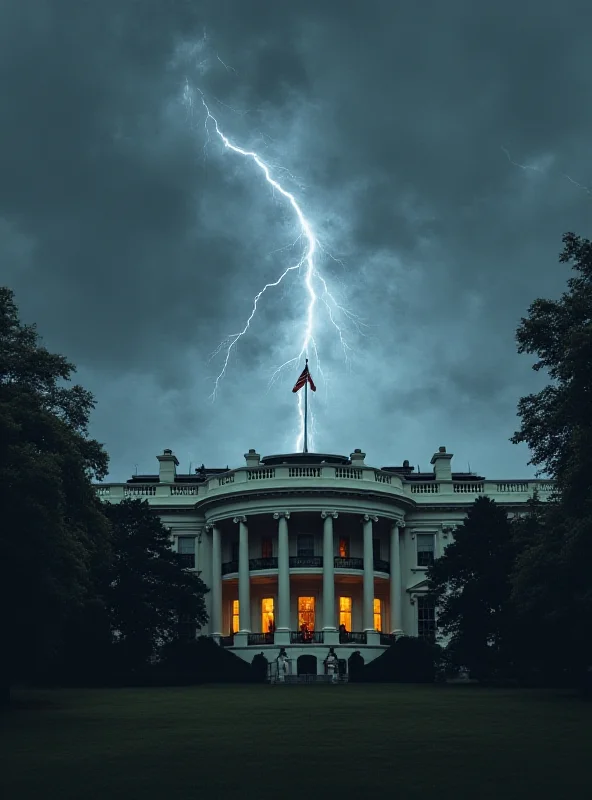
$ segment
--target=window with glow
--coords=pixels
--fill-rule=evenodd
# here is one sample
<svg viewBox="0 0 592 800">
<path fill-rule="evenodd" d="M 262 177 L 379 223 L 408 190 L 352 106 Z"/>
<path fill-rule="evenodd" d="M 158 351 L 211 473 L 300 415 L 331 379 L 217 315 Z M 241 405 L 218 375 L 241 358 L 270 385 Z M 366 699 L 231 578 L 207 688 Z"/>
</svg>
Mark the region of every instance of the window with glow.
<svg viewBox="0 0 592 800">
<path fill-rule="evenodd" d="M 313 631 L 315 626 L 315 597 L 298 597 L 298 624 L 299 630 L 304 623 L 310 631 Z"/>
<path fill-rule="evenodd" d="M 239 601 L 235 599 L 232 603 L 232 619 L 231 632 L 234 633 L 238 632 L 240 628 L 239 613 Z"/>
<path fill-rule="evenodd" d="M 435 642 L 436 630 L 435 607 L 435 601 L 428 597 L 419 595 L 417 598 L 418 620 L 418 637 L 431 642 Z"/>
<path fill-rule="evenodd" d="M 374 630 L 381 632 L 382 630 L 382 614 L 381 599 L 375 598 L 373 602 L 374 620 Z"/>
<path fill-rule="evenodd" d="M 421 567 L 430 567 L 434 562 L 434 557 L 435 539 L 434 534 L 417 534 L 417 565 Z"/>
<path fill-rule="evenodd" d="M 348 537 L 341 537 L 339 540 L 339 557 L 344 558 L 350 558 L 350 545 Z"/>
<path fill-rule="evenodd" d="M 274 598 L 263 598 L 261 601 L 262 623 L 261 631 L 264 633 L 272 632 L 275 623 L 274 614 Z"/>
<path fill-rule="evenodd" d="M 352 597 L 339 597 L 339 626 L 344 625 L 347 632 L 350 632 L 352 623 Z"/>
<path fill-rule="evenodd" d="M 272 558 L 272 540 L 269 538 L 264 538 L 261 542 L 262 547 L 261 554 L 261 558 Z"/>
</svg>

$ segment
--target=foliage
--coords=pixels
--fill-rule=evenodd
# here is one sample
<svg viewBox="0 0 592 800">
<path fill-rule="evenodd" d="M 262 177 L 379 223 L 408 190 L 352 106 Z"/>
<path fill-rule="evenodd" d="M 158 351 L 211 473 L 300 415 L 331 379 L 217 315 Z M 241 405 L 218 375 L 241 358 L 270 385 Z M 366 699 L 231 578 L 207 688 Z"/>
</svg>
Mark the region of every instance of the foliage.
<svg viewBox="0 0 592 800">
<path fill-rule="evenodd" d="M 350 682 L 358 682 L 363 680 L 364 670 L 364 661 L 363 657 L 359 651 L 356 651 L 351 654 L 348 660 L 348 673 Z"/>
<path fill-rule="evenodd" d="M 268 675 L 268 669 L 269 663 L 263 652 L 255 655 L 251 663 L 251 669 L 253 680 L 256 682 L 266 682 Z"/>
<path fill-rule="evenodd" d="M 207 621 L 204 595 L 209 591 L 199 576 L 184 569 L 177 553 L 172 550 L 169 532 L 160 519 L 150 508 L 148 502 L 137 499 L 127 499 L 120 503 L 105 505 L 105 513 L 111 524 L 113 558 L 104 576 L 103 594 L 114 640 L 115 659 L 122 669 L 141 669 L 157 656 L 161 646 L 177 638 L 180 617 L 191 618 L 198 628 Z"/>
<path fill-rule="evenodd" d="M 515 553 L 511 525 L 504 510 L 488 497 L 479 497 L 469 510 L 466 518 L 456 530 L 454 540 L 427 571 L 428 591 L 434 597 L 438 611 L 439 634 L 449 639 L 447 649 L 456 663 L 467 667 L 475 677 L 484 677 L 501 657 L 512 614 L 509 602 L 511 591 L 509 577 Z"/>
<path fill-rule="evenodd" d="M 251 682 L 257 678 L 248 664 L 235 654 L 219 645 L 209 637 L 201 636 L 196 639 L 188 640 L 173 639 L 163 646 L 160 658 L 153 671 L 157 683 L 177 683 L 236 682 Z"/>
<path fill-rule="evenodd" d="M 562 263 L 571 263 L 577 275 L 568 280 L 568 290 L 557 301 L 538 299 L 530 306 L 528 318 L 522 320 L 517 332 L 518 351 L 539 356 L 532 369 L 547 371 L 552 382 L 540 392 L 521 399 L 518 408 L 522 428 L 512 436 L 513 443 L 526 442 L 532 453 L 531 463 L 540 467 L 556 481 L 557 489 L 538 532 L 526 545 L 516 564 L 512 578 L 514 602 L 523 619 L 531 621 L 539 620 L 546 630 L 546 640 L 552 639 L 555 649 L 563 654 L 563 661 L 581 673 L 592 661 L 592 644 L 588 632 L 592 627 L 592 582 L 588 571 L 592 559 L 592 398 L 592 243 L 569 232 L 563 237 L 564 249 L 560 257 Z"/>
<path fill-rule="evenodd" d="M 62 356 L 53 354 L 41 345 L 35 326 L 21 325 L 11 290 L 0 288 L 0 505 L 4 512 L 0 536 L 0 617 L 5 655 L 2 661 L 0 680 L 4 701 L 8 700 L 10 683 L 50 658 L 60 638 L 65 620 L 83 606 L 91 591 L 90 567 L 93 560 L 105 558 L 109 547 L 109 528 L 92 486 L 93 478 L 100 479 L 106 475 L 108 458 L 101 445 L 87 436 L 89 415 L 94 403 L 92 396 L 80 386 L 67 385 L 75 367 Z"/>
<path fill-rule="evenodd" d="M 441 659 L 441 647 L 418 637 L 401 636 L 386 650 L 377 658 L 365 666 L 363 670 L 363 680 L 375 682 L 428 683 L 434 683 L 436 676 L 437 668 Z"/>
</svg>

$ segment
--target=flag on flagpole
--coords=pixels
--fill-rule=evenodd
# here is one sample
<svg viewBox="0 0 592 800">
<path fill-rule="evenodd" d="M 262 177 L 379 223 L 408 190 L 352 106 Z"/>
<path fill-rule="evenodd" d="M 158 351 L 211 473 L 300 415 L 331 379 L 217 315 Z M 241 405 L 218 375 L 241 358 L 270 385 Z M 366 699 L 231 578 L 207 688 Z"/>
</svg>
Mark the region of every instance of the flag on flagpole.
<svg viewBox="0 0 592 800">
<path fill-rule="evenodd" d="M 307 382 L 314 393 L 316 391 L 316 387 L 312 379 L 309 370 L 308 363 L 305 368 L 302 372 L 293 388 L 292 392 L 294 393 L 298 392 Z"/>
</svg>

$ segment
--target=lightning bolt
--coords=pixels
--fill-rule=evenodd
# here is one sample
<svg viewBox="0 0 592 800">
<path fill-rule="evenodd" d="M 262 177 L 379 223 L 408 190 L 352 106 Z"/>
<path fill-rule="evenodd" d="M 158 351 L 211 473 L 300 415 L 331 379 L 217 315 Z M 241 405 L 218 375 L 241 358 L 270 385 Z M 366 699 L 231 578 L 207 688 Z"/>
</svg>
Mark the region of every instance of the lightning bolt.
<svg viewBox="0 0 592 800">
<path fill-rule="evenodd" d="M 545 170 L 537 165 L 520 164 L 512 159 L 508 150 L 502 146 L 501 149 L 508 159 L 509 163 L 525 171 L 534 171 L 545 175 Z M 580 183 L 564 172 L 559 174 L 564 178 L 577 187 L 585 191 L 588 195 L 592 196 L 592 189 Z"/>
<path fill-rule="evenodd" d="M 317 264 L 320 251 L 325 252 L 316 237 L 311 224 L 293 193 L 286 189 L 273 173 L 282 172 L 293 178 L 285 167 L 269 165 L 257 152 L 245 149 L 233 143 L 221 129 L 218 120 L 212 112 L 201 89 L 193 90 L 186 79 L 183 95 L 184 106 L 193 114 L 196 96 L 198 97 L 205 113 L 204 126 L 206 137 L 203 151 L 210 141 L 210 131 L 212 127 L 225 149 L 245 159 L 252 161 L 271 188 L 283 198 L 293 213 L 299 232 L 295 244 L 301 241 L 303 245 L 302 254 L 296 263 L 286 267 L 276 280 L 266 283 L 254 297 L 250 313 L 243 327 L 239 332 L 229 335 L 212 354 L 211 359 L 224 352 L 222 367 L 215 380 L 211 399 L 215 401 L 221 382 L 226 374 L 233 351 L 242 337 L 247 334 L 258 309 L 259 302 L 268 291 L 278 286 L 292 273 L 301 274 L 307 297 L 301 346 L 298 353 L 275 369 L 270 379 L 270 387 L 285 369 L 303 361 L 310 353 L 314 354 L 317 372 L 326 383 L 314 334 L 317 308 L 320 303 L 325 308 L 330 323 L 337 333 L 347 363 L 351 349 L 348 344 L 342 327 L 336 318 L 339 313 L 361 333 L 366 325 L 359 317 L 337 302 L 329 289 L 326 279 L 320 274 Z M 298 392 L 299 430 L 296 441 L 296 451 L 302 450 L 304 435 L 304 415 L 303 392 Z"/>
</svg>

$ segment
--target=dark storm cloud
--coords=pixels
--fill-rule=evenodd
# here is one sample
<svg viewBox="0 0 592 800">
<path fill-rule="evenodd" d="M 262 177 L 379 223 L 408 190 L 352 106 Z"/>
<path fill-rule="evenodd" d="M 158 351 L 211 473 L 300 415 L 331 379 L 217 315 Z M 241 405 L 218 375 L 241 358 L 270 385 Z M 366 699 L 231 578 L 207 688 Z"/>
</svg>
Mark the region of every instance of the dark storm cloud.
<svg viewBox="0 0 592 800">
<path fill-rule="evenodd" d="M 5 0 L 0 6 L 0 279 L 14 288 L 25 320 L 37 322 L 49 345 L 72 358 L 99 402 L 92 429 L 112 454 L 112 476 L 122 480 L 137 462 L 147 472 L 161 447 L 173 446 L 182 462 L 235 464 L 248 446 L 271 452 L 291 447 L 295 422 L 291 386 L 298 364 L 268 391 L 269 373 L 299 350 L 306 297 L 295 275 L 263 298 L 248 337 L 233 354 L 215 406 L 207 400 L 223 362 L 209 357 L 221 339 L 242 329 L 255 293 L 298 257 L 299 247 L 285 249 L 299 234 L 285 203 L 266 186 L 252 165 L 223 150 L 212 131 L 206 145 L 203 110 L 195 92 L 193 111 L 181 103 L 185 79 L 201 88 L 232 142 L 259 149 L 285 179 L 309 214 L 322 241 L 343 264 L 325 258 L 323 268 L 340 300 L 362 317 L 361 336 L 350 326 L 346 337 L 354 350 L 348 368 L 325 319 L 318 341 L 327 379 L 315 397 L 319 448 L 341 452 L 362 445 L 373 463 L 418 462 L 425 469 L 433 449 L 444 443 L 464 462 L 496 476 L 529 474 L 526 452 L 507 442 L 516 427 L 516 399 L 541 385 L 527 358 L 515 355 L 514 329 L 534 297 L 561 292 L 569 272 L 556 263 L 564 230 L 590 235 L 591 197 L 563 176 L 589 184 L 592 66 L 588 36 L 592 14 L 589 2 L 352 2 L 221 0 L 217 2 Z"/>
</svg>

